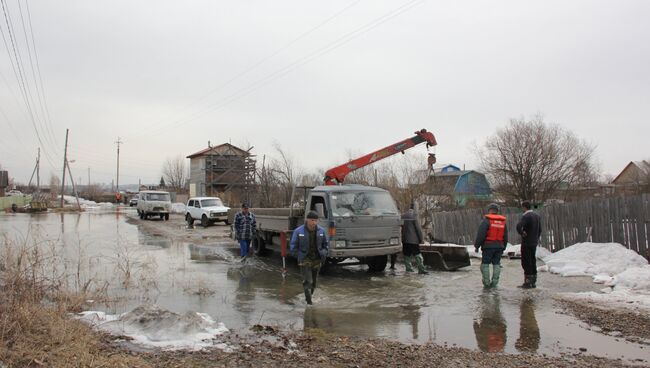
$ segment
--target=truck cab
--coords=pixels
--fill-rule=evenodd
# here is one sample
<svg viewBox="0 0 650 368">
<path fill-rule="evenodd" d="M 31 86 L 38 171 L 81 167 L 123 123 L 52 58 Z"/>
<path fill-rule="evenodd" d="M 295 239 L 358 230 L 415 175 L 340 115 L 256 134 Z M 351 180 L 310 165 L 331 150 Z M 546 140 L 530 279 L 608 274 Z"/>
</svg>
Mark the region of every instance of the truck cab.
<svg viewBox="0 0 650 368">
<path fill-rule="evenodd" d="M 401 218 L 395 202 L 388 191 L 380 188 L 352 184 L 352 185 L 319 186 L 310 190 L 306 195 L 303 208 L 295 209 L 286 208 L 274 209 L 253 208 L 257 221 L 257 238 L 254 244 L 258 252 L 270 248 L 286 253 L 288 241 L 294 229 L 304 223 L 307 213 L 312 210 L 319 214 L 319 225 L 327 230 L 330 242 L 328 263 L 337 264 L 349 258 L 355 258 L 361 263 L 368 264 L 370 270 L 378 272 L 385 269 L 389 255 L 401 252 Z"/>
</svg>

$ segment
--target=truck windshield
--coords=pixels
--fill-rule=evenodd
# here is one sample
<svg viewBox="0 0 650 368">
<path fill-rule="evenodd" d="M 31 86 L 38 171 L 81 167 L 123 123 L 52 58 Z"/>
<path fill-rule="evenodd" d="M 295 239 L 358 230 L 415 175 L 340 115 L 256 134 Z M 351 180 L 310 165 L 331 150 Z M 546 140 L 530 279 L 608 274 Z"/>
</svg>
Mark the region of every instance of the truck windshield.
<svg viewBox="0 0 650 368">
<path fill-rule="evenodd" d="M 212 199 L 201 200 L 201 206 L 204 207 L 222 207 L 223 205 L 222 201 L 220 199 L 216 198 Z"/>
<path fill-rule="evenodd" d="M 170 195 L 167 193 L 147 193 L 146 195 L 146 199 L 150 201 L 170 201 Z"/>
<path fill-rule="evenodd" d="M 338 217 L 360 216 L 367 215 L 371 216 L 384 215 L 397 215 L 398 211 L 394 202 L 389 193 L 377 191 L 368 191 L 366 192 L 336 192 L 332 194 L 331 199 L 333 216 Z"/>
</svg>

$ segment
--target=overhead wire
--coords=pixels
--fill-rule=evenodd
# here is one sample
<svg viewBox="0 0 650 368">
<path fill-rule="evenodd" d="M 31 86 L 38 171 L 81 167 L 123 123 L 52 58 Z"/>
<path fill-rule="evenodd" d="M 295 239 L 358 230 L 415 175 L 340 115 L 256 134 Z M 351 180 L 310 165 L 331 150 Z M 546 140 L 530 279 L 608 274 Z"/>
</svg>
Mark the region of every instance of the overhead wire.
<svg viewBox="0 0 650 368">
<path fill-rule="evenodd" d="M 183 111 L 190 107 L 197 105 L 211 95 L 221 90 L 235 81 L 248 74 L 271 59 L 314 32 L 332 21 L 347 11 L 354 6 L 358 4 L 361 0 L 355 0 L 308 30 L 299 35 L 276 50 L 263 57 L 242 71 L 235 75 L 219 86 L 211 90 L 196 100 L 180 108 L 179 111 Z M 156 122 L 138 131 L 132 136 L 129 138 L 138 137 L 150 128 L 159 124 L 161 122 Z"/>
<path fill-rule="evenodd" d="M 284 67 L 279 69 L 239 90 L 215 103 L 210 105 L 202 111 L 196 113 L 186 119 L 181 120 L 177 120 L 153 130 L 147 132 L 148 136 L 152 136 L 162 131 L 174 126 L 178 127 L 187 124 L 196 120 L 211 112 L 215 111 L 252 93 L 264 86 L 290 73 L 300 67 L 342 46 L 393 18 L 400 15 L 418 5 L 424 2 L 424 0 L 411 0 L 406 3 L 363 25 L 305 56 L 298 59 Z"/>
<path fill-rule="evenodd" d="M 55 166 L 49 150 L 51 142 L 45 142 L 46 135 L 42 137 L 37 126 L 38 115 L 32 108 L 33 102 L 30 103 L 30 98 L 33 100 L 28 82 L 25 80 L 22 63 L 22 59 L 17 48 L 17 40 L 14 35 L 12 23 L 8 7 L 5 0 L 0 0 L 2 6 L 5 22 L 11 45 L 11 51 L 9 48 L 4 31 L 0 28 L 4 44 L 10 59 L 11 64 L 24 100 L 25 106 L 28 112 L 33 127 L 46 159 L 53 167 Z M 13 60 L 11 57 L 13 50 Z"/>
<path fill-rule="evenodd" d="M 39 62 L 31 19 L 31 14 L 29 10 L 28 1 L 26 0 L 25 1 L 28 22 L 29 34 L 28 34 L 22 9 L 20 4 L 20 0 L 17 0 L 20 14 L 23 31 L 25 37 L 32 74 L 42 114 L 46 127 L 55 146 L 58 147 L 58 141 L 53 131 L 51 118 L 47 104 Z M 31 43 L 34 54 L 34 60 L 32 60 L 32 53 L 29 46 L 29 39 L 31 38 Z M 36 69 L 34 66 L 36 63 Z"/>
</svg>

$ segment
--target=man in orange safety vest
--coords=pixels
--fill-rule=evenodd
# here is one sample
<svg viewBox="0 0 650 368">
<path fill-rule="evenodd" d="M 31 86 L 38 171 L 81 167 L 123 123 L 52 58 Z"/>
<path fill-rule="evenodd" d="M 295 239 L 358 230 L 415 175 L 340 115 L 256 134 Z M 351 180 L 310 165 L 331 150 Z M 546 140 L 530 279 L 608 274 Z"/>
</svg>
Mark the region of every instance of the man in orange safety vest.
<svg viewBox="0 0 650 368">
<path fill-rule="evenodd" d="M 493 203 L 488 206 L 488 211 L 480 225 L 477 234 L 475 242 L 475 248 L 477 253 L 481 247 L 482 255 L 482 260 L 480 268 L 482 275 L 482 281 L 485 289 L 494 288 L 498 285 L 501 269 L 500 261 L 508 240 L 508 233 L 506 223 L 506 217 L 499 214 L 499 208 L 497 204 Z M 490 263 L 492 266 L 492 275 L 490 278 Z"/>
</svg>

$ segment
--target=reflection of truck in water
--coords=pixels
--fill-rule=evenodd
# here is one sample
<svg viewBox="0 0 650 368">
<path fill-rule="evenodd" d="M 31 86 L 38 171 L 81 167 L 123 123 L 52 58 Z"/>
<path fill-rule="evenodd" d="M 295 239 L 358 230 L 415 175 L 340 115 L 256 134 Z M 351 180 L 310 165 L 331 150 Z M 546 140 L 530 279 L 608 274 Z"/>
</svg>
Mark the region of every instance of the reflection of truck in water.
<svg viewBox="0 0 650 368">
<path fill-rule="evenodd" d="M 288 242 L 293 230 L 304 222 L 306 211 L 313 210 L 319 213 L 319 225 L 327 229 L 330 240 L 328 264 L 335 264 L 349 258 L 355 258 L 361 263 L 368 264 L 370 271 L 384 271 L 389 255 L 398 253 L 401 249 L 401 217 L 394 200 L 388 191 L 378 188 L 359 185 L 343 185 L 344 179 L 351 172 L 393 155 L 404 151 L 421 143 L 426 143 L 427 147 L 436 146 L 436 141 L 432 133 L 422 129 L 411 137 L 328 170 L 325 174 L 324 181 L 326 185 L 316 187 L 305 193 L 306 200 L 304 208 L 299 209 L 289 208 L 270 209 L 258 208 L 250 209 L 257 217 L 257 237 L 252 244 L 258 253 L 267 248 L 275 248 L 280 250 L 283 256 L 287 256 Z M 429 164 L 435 163 L 435 156 L 429 155 Z M 290 203 L 295 201 L 292 195 Z"/>
</svg>

